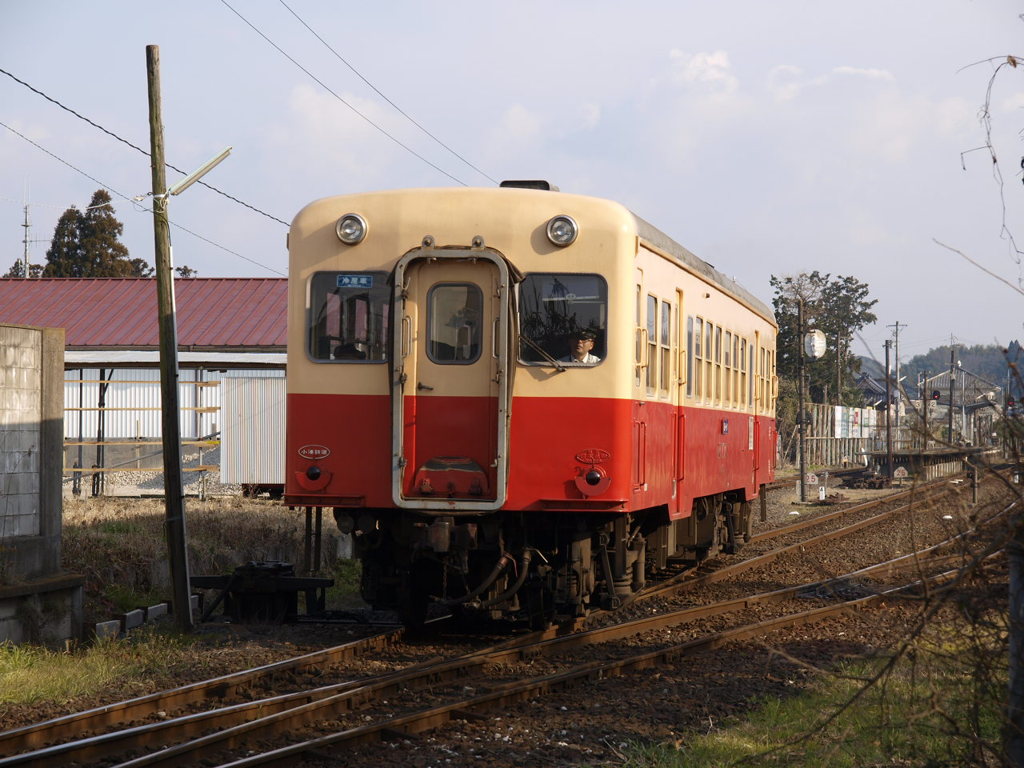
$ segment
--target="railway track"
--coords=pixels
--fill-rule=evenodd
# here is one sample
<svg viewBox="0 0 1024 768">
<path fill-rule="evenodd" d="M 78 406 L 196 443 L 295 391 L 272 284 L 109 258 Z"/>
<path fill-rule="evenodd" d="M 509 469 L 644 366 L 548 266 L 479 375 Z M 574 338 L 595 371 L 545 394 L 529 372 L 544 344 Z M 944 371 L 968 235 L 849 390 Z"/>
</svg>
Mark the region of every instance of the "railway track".
<svg viewBox="0 0 1024 768">
<path fill-rule="evenodd" d="M 843 574 L 842 581 L 820 580 L 762 593 L 692 605 L 606 626 L 555 627 L 445 660 L 432 660 L 366 679 L 347 679 L 246 702 L 222 703 L 252 690 L 265 681 L 388 648 L 404 641 L 399 630 L 276 664 L 0 734 L 0 766 L 89 763 L 135 752 L 145 753 L 120 765 L 178 765 L 209 760 L 264 740 L 281 738 L 315 723 L 331 722 L 337 733 L 269 751 L 265 757 L 244 759 L 238 765 L 271 764 L 320 750 L 381 740 L 399 733 L 417 733 L 461 717 L 473 717 L 492 706 L 504 706 L 592 678 L 619 674 L 676 659 L 681 655 L 866 606 L 890 589 L 908 587 L 881 583 L 881 574 L 912 566 L 918 572 L 927 558 L 941 551 L 934 546 Z M 785 546 L 698 572 L 679 575 L 675 581 L 656 585 L 633 602 L 633 606 L 690 592 L 697 587 L 723 583 L 795 553 L 814 550 L 840 537 L 894 521 L 911 506 L 926 504 L 919 494 L 907 504 L 879 513 L 876 507 L 887 499 L 802 521 L 756 536 L 753 543 L 785 537 Z M 738 625 L 709 634 L 692 628 L 690 638 L 619 658 L 572 663 L 573 650 L 666 631 L 732 614 Z M 562 658 L 557 671 L 521 682 L 488 675 L 488 670 L 512 669 L 540 658 Z M 428 688 L 434 693 L 450 688 L 445 704 L 396 712 L 383 703 Z M 865 579 L 873 579 L 869 594 L 842 601 L 838 585 L 858 584 L 863 591 Z M 103 728 L 114 730 L 60 744 L 63 733 L 89 733 Z M 459 696 L 469 681 L 486 694 Z M 808 598 L 824 604 L 807 611 Z M 830 529 L 808 537 L 805 532 L 822 527 Z M 949 568 L 949 552 L 936 568 Z M 755 622 L 743 617 L 753 611 L 760 612 Z M 373 717 L 374 723 L 364 724 L 355 717 Z M 156 712 L 166 713 L 152 723 Z M 763 617 L 770 605 L 773 616 Z M 609 617 L 594 617 L 595 624 Z"/>
<path fill-rule="evenodd" d="M 865 471 L 864 467 L 859 466 L 855 467 L 835 467 L 822 469 L 818 471 L 822 474 L 826 474 L 830 478 L 839 478 L 847 476 L 860 474 Z M 798 475 L 790 475 L 766 484 L 765 488 L 769 491 L 777 490 L 791 487 L 800 480 Z"/>
</svg>

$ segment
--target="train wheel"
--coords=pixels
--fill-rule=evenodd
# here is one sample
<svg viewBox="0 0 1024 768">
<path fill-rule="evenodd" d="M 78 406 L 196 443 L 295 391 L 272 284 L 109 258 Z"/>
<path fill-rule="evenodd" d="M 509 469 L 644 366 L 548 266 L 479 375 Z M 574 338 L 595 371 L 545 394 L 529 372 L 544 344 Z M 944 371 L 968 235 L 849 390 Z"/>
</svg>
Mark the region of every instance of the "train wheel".
<svg viewBox="0 0 1024 768">
<path fill-rule="evenodd" d="M 726 527 L 726 536 L 724 550 L 726 554 L 734 554 L 739 552 L 745 543 L 750 540 L 752 533 L 752 520 L 749 502 L 743 502 L 733 503 L 725 502 L 723 509 Z"/>
<path fill-rule="evenodd" d="M 425 624 L 430 604 L 430 590 L 429 586 L 432 582 L 432 574 L 426 562 L 419 561 L 411 568 L 406 586 L 402 593 L 398 608 L 399 616 L 403 624 L 411 628 L 419 628 Z"/>
<path fill-rule="evenodd" d="M 522 591 L 522 602 L 527 615 L 528 624 L 531 630 L 542 630 L 547 628 L 554 622 L 555 614 L 555 606 L 553 593 L 546 587 L 541 585 L 538 586 L 526 586 Z"/>
</svg>

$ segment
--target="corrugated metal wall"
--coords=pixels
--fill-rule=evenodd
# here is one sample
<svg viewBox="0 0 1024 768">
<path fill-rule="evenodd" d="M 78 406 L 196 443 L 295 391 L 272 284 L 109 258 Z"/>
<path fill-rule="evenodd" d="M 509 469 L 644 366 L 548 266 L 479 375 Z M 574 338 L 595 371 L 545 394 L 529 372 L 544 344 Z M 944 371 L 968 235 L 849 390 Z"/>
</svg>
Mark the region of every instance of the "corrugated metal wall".
<svg viewBox="0 0 1024 768">
<path fill-rule="evenodd" d="M 160 411 L 160 371 L 155 369 L 86 369 L 69 369 L 65 373 L 65 415 L 64 438 L 69 441 L 93 441 L 97 439 L 100 413 L 101 373 L 106 385 L 103 407 L 103 429 L 105 441 L 161 438 L 162 434 Z M 180 369 L 179 376 L 180 433 L 183 440 L 193 440 L 215 434 L 221 429 L 220 416 L 222 381 L 234 378 L 284 380 L 284 372 L 279 370 L 228 370 Z"/>
<path fill-rule="evenodd" d="M 230 484 L 284 484 L 284 439 L 286 412 L 286 382 L 284 378 L 228 377 L 221 381 L 222 414 L 221 481 Z"/>
</svg>

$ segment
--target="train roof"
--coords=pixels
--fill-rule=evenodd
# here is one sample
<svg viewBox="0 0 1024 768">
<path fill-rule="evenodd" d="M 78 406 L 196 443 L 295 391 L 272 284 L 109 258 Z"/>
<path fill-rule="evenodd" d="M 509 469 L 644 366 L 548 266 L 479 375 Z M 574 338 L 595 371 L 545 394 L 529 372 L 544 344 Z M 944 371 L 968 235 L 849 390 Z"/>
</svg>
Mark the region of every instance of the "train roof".
<svg viewBox="0 0 1024 768">
<path fill-rule="evenodd" d="M 675 258 L 695 272 L 731 293 L 774 324 L 774 311 L 733 279 L 719 272 L 711 265 L 698 257 L 638 215 L 629 211 L 636 221 L 638 234 L 650 244 Z M 500 188 L 524 189 L 551 192 L 562 194 L 560 189 L 547 180 L 507 180 L 500 183 Z"/>
<path fill-rule="evenodd" d="M 631 212 L 637 223 L 637 231 L 642 239 L 681 262 L 695 272 L 714 284 L 718 285 L 769 321 L 776 324 L 773 310 L 734 279 L 721 273 L 710 264 L 697 256 L 642 218 Z"/>
<path fill-rule="evenodd" d="M 605 205 L 619 210 L 622 214 L 634 219 L 636 232 L 646 243 L 679 262 L 694 274 L 717 286 L 756 313 L 775 325 L 774 311 L 734 279 L 725 275 L 681 245 L 657 228 L 618 202 L 610 199 L 564 192 L 544 181 L 531 180 L 522 182 L 512 181 L 502 182 L 501 187 L 483 187 L 473 188 L 461 187 L 407 188 L 375 191 L 334 196 L 313 201 L 297 214 L 296 221 L 301 217 L 303 212 L 317 209 L 345 198 L 378 197 L 432 195 L 456 197 L 468 194 L 550 196 L 554 198 L 571 198 L 594 205 Z"/>
</svg>

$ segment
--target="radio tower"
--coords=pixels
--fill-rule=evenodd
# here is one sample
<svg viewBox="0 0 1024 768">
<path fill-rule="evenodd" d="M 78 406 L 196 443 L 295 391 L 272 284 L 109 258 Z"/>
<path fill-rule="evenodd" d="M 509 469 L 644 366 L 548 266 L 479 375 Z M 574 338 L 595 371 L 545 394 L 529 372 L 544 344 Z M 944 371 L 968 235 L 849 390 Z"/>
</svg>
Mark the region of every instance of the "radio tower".
<svg viewBox="0 0 1024 768">
<path fill-rule="evenodd" d="M 24 204 L 24 221 L 23 225 L 24 230 L 23 249 L 23 277 L 27 279 L 30 275 L 29 271 L 30 267 L 29 249 L 30 235 L 29 204 Z"/>
</svg>

